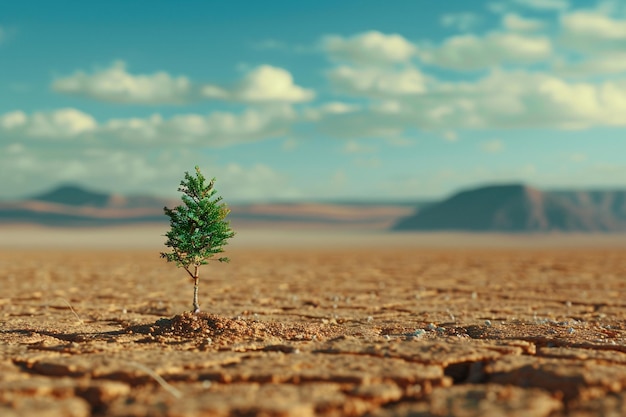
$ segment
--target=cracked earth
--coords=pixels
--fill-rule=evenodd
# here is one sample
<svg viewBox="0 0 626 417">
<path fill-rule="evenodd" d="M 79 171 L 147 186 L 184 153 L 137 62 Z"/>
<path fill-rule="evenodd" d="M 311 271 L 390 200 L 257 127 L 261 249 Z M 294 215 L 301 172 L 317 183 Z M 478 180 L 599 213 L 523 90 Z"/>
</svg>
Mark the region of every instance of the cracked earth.
<svg viewBox="0 0 626 417">
<path fill-rule="evenodd" d="M 300 248 L 269 251 L 242 248 L 229 252 L 232 263 L 201 268 L 200 301 L 203 313 L 189 314 L 193 288 L 185 273 L 159 259 L 157 251 L 83 251 L 3 250 L 0 254 L 0 415 L 5 416 L 315 416 L 626 416 L 626 302 L 623 297 L 626 280 L 626 249 L 585 250 L 527 249 L 490 250 L 373 248 L 325 250 Z"/>
</svg>

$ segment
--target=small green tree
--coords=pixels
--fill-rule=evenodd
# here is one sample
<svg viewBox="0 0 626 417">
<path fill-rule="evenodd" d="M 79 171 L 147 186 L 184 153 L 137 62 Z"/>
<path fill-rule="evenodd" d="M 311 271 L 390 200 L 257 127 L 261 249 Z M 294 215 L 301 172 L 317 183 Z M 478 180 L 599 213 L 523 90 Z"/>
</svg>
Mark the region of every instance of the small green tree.
<svg viewBox="0 0 626 417">
<path fill-rule="evenodd" d="M 193 312 L 199 312 L 198 293 L 199 269 L 201 265 L 205 265 L 215 255 L 223 252 L 223 247 L 235 234 L 230 227 L 229 221 L 224 220 L 230 211 L 220 196 L 213 198 L 217 192 L 214 188 L 215 177 L 207 184 L 198 166 L 195 166 L 195 177 L 186 172 L 178 190 L 183 193 L 181 199 L 184 204 L 171 209 L 164 207 L 164 212 L 170 219 L 170 231 L 165 234 L 167 238 L 165 245 L 173 250 L 168 253 L 162 252 L 160 256 L 170 262 L 175 262 L 178 267 L 183 267 L 194 281 Z M 221 262 L 228 262 L 229 258 L 221 257 L 213 260 Z"/>
</svg>

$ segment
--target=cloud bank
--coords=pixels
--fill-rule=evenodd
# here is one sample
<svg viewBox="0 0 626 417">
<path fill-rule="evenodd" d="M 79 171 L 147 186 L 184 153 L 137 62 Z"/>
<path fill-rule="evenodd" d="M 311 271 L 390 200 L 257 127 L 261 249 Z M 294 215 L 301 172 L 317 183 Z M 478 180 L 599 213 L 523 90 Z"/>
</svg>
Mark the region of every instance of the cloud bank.
<svg viewBox="0 0 626 417">
<path fill-rule="evenodd" d="M 284 69 L 267 65 L 262 65 L 252 70 L 232 87 L 227 87 L 210 84 L 193 83 L 190 79 L 184 76 L 174 77 L 163 71 L 150 74 L 132 74 L 127 71 L 125 61 L 116 61 L 108 68 L 98 70 L 91 74 L 80 71 L 66 77 L 57 78 L 51 85 L 54 92 L 83 97 L 110 103 L 147 105 L 182 104 L 204 99 L 214 99 L 250 103 L 259 103 L 274 102 L 293 103 L 310 101 L 316 96 L 313 90 L 296 85 L 290 72 Z"/>
<path fill-rule="evenodd" d="M 137 72 L 121 58 L 100 69 L 70 71 L 49 81 L 50 92 L 64 97 L 60 108 L 9 109 L 0 115 L 0 174 L 20 173 L 15 181 L 26 183 L 47 172 L 59 179 L 86 178 L 97 182 L 102 175 L 124 182 L 125 178 L 155 187 L 167 177 L 178 178 L 191 160 L 241 145 L 276 140 L 276 152 L 299 151 L 301 144 L 320 136 L 345 140 L 334 147 L 338 154 L 368 156 L 351 162 L 366 170 L 384 165 L 378 155 L 384 147 L 415 140 L 418 135 L 431 133 L 448 146 L 463 144 L 465 132 L 485 132 L 474 149 L 485 158 L 503 157 L 510 146 L 492 131 L 520 129 L 575 130 L 626 125 L 626 14 L 618 2 L 580 10 L 567 0 L 511 0 L 490 2 L 489 10 L 443 14 L 433 21 L 443 35 L 430 39 L 371 28 L 346 34 L 320 33 L 311 39 L 307 54 L 297 53 L 287 40 L 273 39 L 254 45 L 254 61 L 239 63 L 238 68 L 250 68 L 229 80 L 199 79 L 158 69 Z M 223 161 L 216 155 L 212 167 L 244 195 L 262 198 L 265 192 L 277 198 L 297 194 L 286 175 L 266 164 Z M 272 191 L 268 183 L 280 184 L 285 191 Z M 271 61 L 272 54 L 280 54 L 281 65 Z M 347 182 L 339 169 L 330 173 Z M 7 37 L 0 25 L 0 44 Z M 87 106 L 76 97 L 93 100 Z M 145 149 L 158 156 L 143 155 Z"/>
</svg>

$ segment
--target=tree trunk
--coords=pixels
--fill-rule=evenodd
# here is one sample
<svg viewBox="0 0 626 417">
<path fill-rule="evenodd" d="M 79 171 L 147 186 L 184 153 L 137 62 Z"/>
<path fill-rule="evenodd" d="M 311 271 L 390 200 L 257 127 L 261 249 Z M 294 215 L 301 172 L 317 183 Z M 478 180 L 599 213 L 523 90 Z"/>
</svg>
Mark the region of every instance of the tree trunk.
<svg viewBox="0 0 626 417">
<path fill-rule="evenodd" d="M 193 312 L 196 313 L 200 312 L 200 309 L 198 301 L 198 290 L 199 272 L 198 274 L 199 267 L 195 265 L 194 270 L 194 286 L 193 307 Z"/>
</svg>

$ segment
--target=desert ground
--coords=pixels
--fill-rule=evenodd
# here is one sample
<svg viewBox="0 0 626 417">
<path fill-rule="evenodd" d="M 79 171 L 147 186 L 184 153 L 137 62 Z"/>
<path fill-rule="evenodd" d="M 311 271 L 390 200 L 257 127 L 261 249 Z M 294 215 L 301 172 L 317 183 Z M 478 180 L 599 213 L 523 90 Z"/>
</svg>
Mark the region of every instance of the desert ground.
<svg viewBox="0 0 626 417">
<path fill-rule="evenodd" d="M 227 251 L 231 264 L 212 263 L 201 268 L 200 301 L 203 313 L 190 314 L 193 286 L 185 272 L 159 258 L 161 238 L 153 229 L 78 231 L 7 228 L 0 231 L 0 416 L 315 416 L 626 416 L 626 238 L 622 236 L 495 236 L 354 234 L 350 235 L 288 231 L 241 231 Z"/>
</svg>

